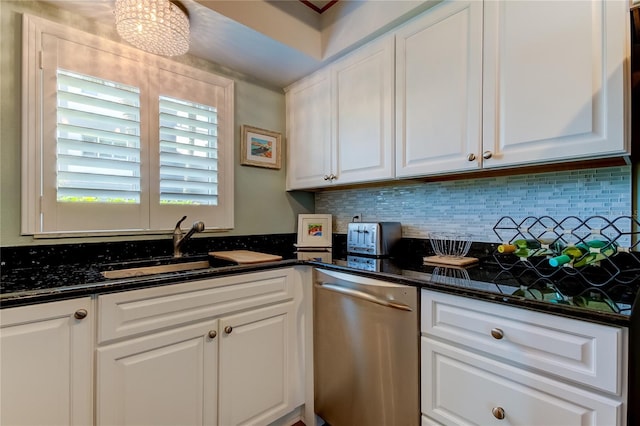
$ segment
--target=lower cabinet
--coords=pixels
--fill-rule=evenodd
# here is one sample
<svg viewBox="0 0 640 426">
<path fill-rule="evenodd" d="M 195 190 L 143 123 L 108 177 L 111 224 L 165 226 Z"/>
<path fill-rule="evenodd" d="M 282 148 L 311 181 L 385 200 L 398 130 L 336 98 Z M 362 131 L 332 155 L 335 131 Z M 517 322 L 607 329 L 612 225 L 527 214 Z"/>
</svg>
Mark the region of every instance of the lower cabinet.
<svg viewBox="0 0 640 426">
<path fill-rule="evenodd" d="M 93 334 L 95 314 L 91 297 L 5 309 L 0 311 L 0 425 L 88 425 L 93 423 Z"/>
<path fill-rule="evenodd" d="M 421 299 L 421 408 L 423 425 L 556 425 L 569 426 L 626 425 L 627 329 L 600 325 L 462 297 L 422 290 Z"/>
<path fill-rule="evenodd" d="M 292 349 L 295 342 L 294 330 L 291 326 L 293 317 L 293 302 L 274 306 L 220 319 L 221 336 L 219 342 L 219 393 L 218 400 L 220 425 L 267 424 L 277 419 L 291 410 L 297 397 L 291 393 L 295 386 L 296 375 L 291 363 Z"/>
<path fill-rule="evenodd" d="M 494 424 L 525 425 L 621 425 L 620 412 L 622 404 L 619 400 L 601 396 L 592 392 L 535 374 L 454 346 L 423 337 L 421 341 L 421 348 L 425 371 L 423 375 L 425 390 L 423 396 L 423 409 L 444 424 L 459 425 L 490 425 Z"/>
<path fill-rule="evenodd" d="M 104 425 L 215 425 L 217 417 L 217 389 L 218 343 L 217 333 L 218 321 L 216 320 L 155 334 L 97 349 L 97 424 Z"/>
<path fill-rule="evenodd" d="M 245 424 L 267 425 L 305 403 L 301 357 L 303 344 L 296 330 L 298 317 L 302 308 L 300 287 L 293 269 L 283 269 L 193 282 L 100 296 L 101 319 L 108 322 L 99 326 L 104 343 L 97 348 L 96 403 L 97 425 L 215 425 L 228 426 Z"/>
</svg>

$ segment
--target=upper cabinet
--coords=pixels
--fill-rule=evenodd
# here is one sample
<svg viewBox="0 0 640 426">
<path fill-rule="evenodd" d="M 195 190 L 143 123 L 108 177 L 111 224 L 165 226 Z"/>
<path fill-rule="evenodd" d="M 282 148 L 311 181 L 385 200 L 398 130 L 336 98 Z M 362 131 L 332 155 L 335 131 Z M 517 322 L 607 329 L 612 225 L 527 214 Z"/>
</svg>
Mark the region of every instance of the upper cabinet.
<svg viewBox="0 0 640 426">
<path fill-rule="evenodd" d="M 482 2 L 475 1 L 446 2 L 397 31 L 396 38 L 396 175 L 400 177 L 473 169 L 480 167 L 477 155 L 482 142 Z"/>
<path fill-rule="evenodd" d="M 332 168 L 332 151 L 330 109 L 330 83 L 328 70 L 323 69 L 291 86 L 286 94 L 287 124 L 287 190 L 314 187 L 325 184 Z"/>
<path fill-rule="evenodd" d="M 394 49 L 393 38 L 387 37 L 339 61 L 331 67 L 333 112 L 332 131 L 336 154 L 334 173 L 334 182 L 339 184 L 387 179 L 393 177 L 393 92 L 394 78 L 393 55 Z"/>
<path fill-rule="evenodd" d="M 484 3 L 483 135 L 484 167 L 499 167 L 511 165 L 622 155 L 628 150 L 624 129 L 624 84 L 628 1 L 593 0 L 540 2 L 534 1 L 489 1 Z"/>
<path fill-rule="evenodd" d="M 288 169 L 287 180 L 287 189 L 299 189 L 393 178 L 393 96 L 394 74 L 393 54 L 394 50 L 393 38 L 388 37 L 365 46 L 328 67 L 290 87 L 287 92 Z"/>
<path fill-rule="evenodd" d="M 291 86 L 287 94 L 289 159 L 288 189 L 316 188 L 331 185 L 463 172 L 487 168 L 502 168 L 628 155 L 630 147 L 625 132 L 625 76 L 628 6 L 624 1 L 592 0 L 576 1 L 496 1 L 453 0 L 442 2 L 377 41 L 329 66 L 310 78 Z M 322 89 L 310 84 L 319 79 L 322 83 Z"/>
</svg>

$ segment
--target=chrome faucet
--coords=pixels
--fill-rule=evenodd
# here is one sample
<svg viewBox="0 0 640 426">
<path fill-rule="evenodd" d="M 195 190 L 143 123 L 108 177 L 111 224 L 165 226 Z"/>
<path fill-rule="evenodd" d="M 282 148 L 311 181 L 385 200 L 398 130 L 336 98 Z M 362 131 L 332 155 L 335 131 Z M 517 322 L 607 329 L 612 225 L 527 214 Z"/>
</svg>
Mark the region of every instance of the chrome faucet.
<svg viewBox="0 0 640 426">
<path fill-rule="evenodd" d="M 173 239 L 174 257 L 178 258 L 183 256 L 181 249 L 185 242 L 196 232 L 202 232 L 205 228 L 204 222 L 200 221 L 194 222 L 191 228 L 184 237 L 181 228 L 181 224 L 188 216 L 183 216 L 177 223 L 173 233 Z"/>
</svg>

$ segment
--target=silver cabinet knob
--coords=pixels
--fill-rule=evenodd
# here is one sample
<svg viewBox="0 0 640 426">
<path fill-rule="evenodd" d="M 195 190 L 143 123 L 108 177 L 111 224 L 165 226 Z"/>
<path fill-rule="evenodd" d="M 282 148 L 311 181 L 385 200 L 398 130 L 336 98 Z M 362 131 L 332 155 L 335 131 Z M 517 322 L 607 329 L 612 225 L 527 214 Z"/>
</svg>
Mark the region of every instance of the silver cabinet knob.
<svg viewBox="0 0 640 426">
<path fill-rule="evenodd" d="M 226 326 L 224 329 L 224 330 L 226 334 L 230 334 L 232 332 L 233 328 L 230 326 Z"/>
<path fill-rule="evenodd" d="M 493 328 L 491 331 L 491 336 L 496 339 L 499 340 L 503 338 L 504 336 L 504 331 L 498 328 Z"/>
<path fill-rule="evenodd" d="M 216 330 L 212 330 L 208 332 L 208 337 L 211 339 L 213 339 L 217 337 L 217 332 Z"/>
<path fill-rule="evenodd" d="M 492 413 L 493 415 L 496 419 L 501 420 L 505 418 L 505 412 L 503 408 L 501 407 L 495 407 L 492 409 Z"/>
<path fill-rule="evenodd" d="M 323 178 L 325 181 L 329 181 L 331 179 L 329 175 L 324 175 Z"/>
<path fill-rule="evenodd" d="M 469 153 L 471 154 L 468 154 L 467 159 L 470 163 L 471 162 L 476 160 L 476 155 L 474 153 Z"/>
<path fill-rule="evenodd" d="M 492 154 L 493 155 L 491 151 L 484 151 L 482 156 L 483 156 L 484 159 L 488 159 L 492 158 Z"/>
<path fill-rule="evenodd" d="M 88 311 L 85 309 L 78 309 L 74 314 L 74 318 L 78 319 L 79 320 L 86 318 L 88 315 Z"/>
</svg>

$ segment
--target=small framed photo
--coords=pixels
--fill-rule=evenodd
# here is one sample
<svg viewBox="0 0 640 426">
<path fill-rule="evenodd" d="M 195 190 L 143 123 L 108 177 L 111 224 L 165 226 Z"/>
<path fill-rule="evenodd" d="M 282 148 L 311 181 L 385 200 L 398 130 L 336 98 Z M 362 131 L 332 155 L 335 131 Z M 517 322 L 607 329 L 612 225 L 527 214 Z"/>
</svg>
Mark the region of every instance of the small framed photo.
<svg viewBox="0 0 640 426">
<path fill-rule="evenodd" d="M 332 243 L 332 214 L 298 214 L 298 224 L 297 247 L 331 247 Z"/>
<path fill-rule="evenodd" d="M 242 125 L 241 152 L 241 164 L 251 166 L 277 169 L 281 169 L 281 134 L 279 133 L 246 125 Z"/>
</svg>

